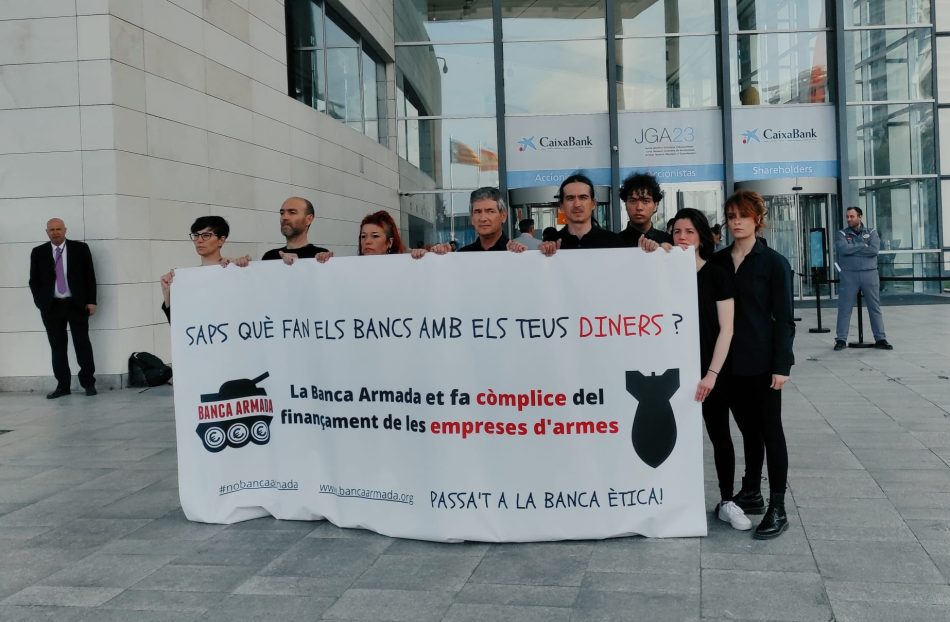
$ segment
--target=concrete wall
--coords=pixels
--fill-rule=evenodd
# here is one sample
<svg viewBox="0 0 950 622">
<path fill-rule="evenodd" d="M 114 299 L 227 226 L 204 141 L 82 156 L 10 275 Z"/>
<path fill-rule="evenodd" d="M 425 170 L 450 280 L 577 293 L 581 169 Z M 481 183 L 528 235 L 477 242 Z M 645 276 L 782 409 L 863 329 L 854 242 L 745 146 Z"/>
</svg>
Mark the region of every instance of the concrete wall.
<svg viewBox="0 0 950 622">
<path fill-rule="evenodd" d="M 27 286 L 30 248 L 45 241 L 44 225 L 50 217 L 63 217 L 70 237 L 90 243 L 100 285 L 99 313 L 90 321 L 100 387 L 118 386 L 130 352 L 144 349 L 168 358 L 168 329 L 161 314 L 158 278 L 171 267 L 197 265 L 192 245 L 187 236 L 189 225 L 198 215 L 219 214 L 228 219 L 232 231 L 224 254 L 260 256 L 267 248 L 282 245 L 276 213 L 285 197 L 299 194 L 314 202 L 317 217 L 310 238 L 343 254 L 355 253 L 357 223 L 366 213 L 382 208 L 398 210 L 396 152 L 287 97 L 284 7 L 279 0 L 0 0 L 0 233 L 0 390 L 52 387 L 47 339 Z M 392 2 L 354 0 L 334 3 L 342 12 L 359 20 L 359 26 L 388 61 L 392 58 Z M 392 100 L 391 66 L 385 93 Z"/>
</svg>

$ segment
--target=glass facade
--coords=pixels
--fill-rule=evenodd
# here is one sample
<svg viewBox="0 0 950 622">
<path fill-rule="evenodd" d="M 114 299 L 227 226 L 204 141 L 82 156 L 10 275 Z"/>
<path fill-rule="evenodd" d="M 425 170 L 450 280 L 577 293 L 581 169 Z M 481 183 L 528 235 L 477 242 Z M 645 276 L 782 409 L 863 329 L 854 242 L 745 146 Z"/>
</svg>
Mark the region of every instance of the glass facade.
<svg viewBox="0 0 950 622">
<path fill-rule="evenodd" d="M 882 277 L 926 277 L 940 274 L 937 160 L 934 85 L 932 62 L 933 27 L 929 1 L 855 0 L 844 28 L 848 130 L 853 131 L 845 190 L 865 212 L 865 222 L 878 229 L 882 242 L 880 262 Z M 885 292 L 940 291 L 937 283 L 902 280 L 885 284 Z"/>
<path fill-rule="evenodd" d="M 934 273 L 941 249 L 935 84 L 932 63 L 935 34 L 930 0 L 468 0 L 455 3 L 438 0 L 394 0 L 395 109 L 389 112 L 400 160 L 400 197 L 404 227 L 412 244 L 471 240 L 467 196 L 476 186 L 499 185 L 512 201 L 511 219 L 537 215 L 535 220 L 557 222 L 554 194 L 561 179 L 578 169 L 595 180 L 603 224 L 618 231 L 627 220 L 616 194 L 623 177 L 634 171 L 655 173 L 666 195 L 653 224 L 660 226 L 680 207 L 697 207 L 718 223 L 724 196 L 741 187 L 760 190 L 774 208 L 771 241 L 799 263 L 795 271 L 807 272 L 806 228 L 822 228 L 829 236 L 844 224 L 843 208 L 857 203 L 883 239 L 882 270 L 886 275 L 920 276 Z M 350 28 L 319 1 L 288 0 L 288 37 L 295 97 L 373 136 L 385 117 L 371 102 L 384 100 L 382 68 Z M 930 287 L 903 281 L 887 286 L 892 291 Z M 814 289 L 804 276 L 795 291 L 806 295 Z M 374 66 L 378 80 L 369 85 Z"/>
<path fill-rule="evenodd" d="M 285 4 L 287 31 L 288 83 L 291 97 L 327 114 L 375 140 L 380 140 L 380 120 L 386 118 L 384 89 L 379 86 L 385 83 L 384 66 L 344 20 L 318 0 L 287 0 Z"/>
</svg>

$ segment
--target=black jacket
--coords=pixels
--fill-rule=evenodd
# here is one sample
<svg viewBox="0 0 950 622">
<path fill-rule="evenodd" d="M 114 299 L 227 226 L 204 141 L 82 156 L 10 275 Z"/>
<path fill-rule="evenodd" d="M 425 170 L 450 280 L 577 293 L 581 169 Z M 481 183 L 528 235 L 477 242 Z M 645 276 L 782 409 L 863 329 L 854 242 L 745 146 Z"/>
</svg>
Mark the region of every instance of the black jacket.
<svg viewBox="0 0 950 622">
<path fill-rule="evenodd" d="M 794 363 L 793 344 L 795 332 L 792 297 L 791 268 L 786 258 L 758 240 L 735 272 L 731 255 L 733 244 L 715 254 L 712 261 L 724 267 L 734 274 L 735 300 L 734 334 L 730 349 L 729 360 L 733 374 L 744 376 L 767 374 L 789 375 L 791 367 Z"/>
<path fill-rule="evenodd" d="M 66 279 L 72 295 L 72 302 L 82 305 L 96 304 L 96 279 L 90 251 L 88 245 L 82 242 L 66 239 L 65 244 L 66 268 Z M 47 312 L 52 302 L 56 280 L 52 246 L 51 241 L 33 248 L 31 255 L 29 284 L 35 304 L 42 313 Z"/>
</svg>

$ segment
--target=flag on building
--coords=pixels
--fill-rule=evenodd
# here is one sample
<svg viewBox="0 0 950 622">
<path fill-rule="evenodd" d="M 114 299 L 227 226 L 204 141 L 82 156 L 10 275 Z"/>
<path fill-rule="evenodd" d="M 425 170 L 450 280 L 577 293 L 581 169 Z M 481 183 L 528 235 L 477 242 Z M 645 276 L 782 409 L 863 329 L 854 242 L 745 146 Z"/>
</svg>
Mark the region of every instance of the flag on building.
<svg viewBox="0 0 950 622">
<path fill-rule="evenodd" d="M 460 141 L 454 139 L 450 139 L 450 163 L 455 163 L 474 166 L 479 166 L 480 162 L 479 157 L 475 150 L 468 145 Z"/>
<path fill-rule="evenodd" d="M 479 156 L 480 164 L 480 171 L 498 171 L 499 167 L 498 160 L 498 156 L 497 152 L 483 147 L 481 147 Z"/>
</svg>

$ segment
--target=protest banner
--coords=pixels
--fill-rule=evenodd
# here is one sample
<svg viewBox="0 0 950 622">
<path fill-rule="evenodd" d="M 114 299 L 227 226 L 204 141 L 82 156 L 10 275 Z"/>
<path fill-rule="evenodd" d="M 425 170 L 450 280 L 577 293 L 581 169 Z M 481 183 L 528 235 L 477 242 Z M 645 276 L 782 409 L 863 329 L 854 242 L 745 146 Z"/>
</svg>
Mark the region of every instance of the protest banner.
<svg viewBox="0 0 950 622">
<path fill-rule="evenodd" d="M 441 541 L 529 541 L 600 538 L 638 534 L 657 537 L 706 535 L 700 408 L 693 398 L 700 377 L 695 265 L 693 251 L 644 253 L 638 249 L 563 251 L 550 258 L 536 252 L 468 254 L 334 258 L 328 262 L 253 262 L 248 268 L 196 268 L 177 270 L 172 292 L 174 310 L 171 330 L 181 506 L 190 521 L 229 523 L 270 515 L 283 519 L 327 519 L 342 527 L 361 527 L 392 536 Z"/>
</svg>

